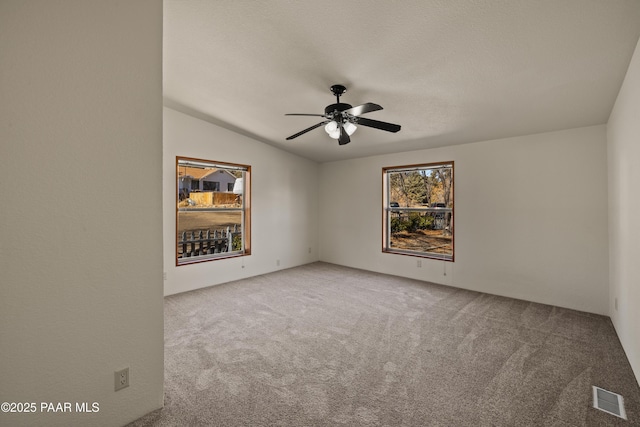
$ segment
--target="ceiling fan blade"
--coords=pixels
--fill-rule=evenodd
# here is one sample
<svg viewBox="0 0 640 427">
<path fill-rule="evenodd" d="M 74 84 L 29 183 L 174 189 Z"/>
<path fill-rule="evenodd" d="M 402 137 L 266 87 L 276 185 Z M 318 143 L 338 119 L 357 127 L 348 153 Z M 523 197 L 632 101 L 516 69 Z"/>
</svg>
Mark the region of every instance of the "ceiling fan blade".
<svg viewBox="0 0 640 427">
<path fill-rule="evenodd" d="M 310 116 L 323 117 L 327 117 L 323 114 L 314 114 L 296 113 L 290 113 L 288 114 L 284 114 L 287 116 Z"/>
<path fill-rule="evenodd" d="M 330 121 L 325 121 L 316 124 L 312 126 L 297 133 L 286 138 L 286 140 L 290 140 L 295 138 L 299 136 L 317 128 L 329 122 Z"/>
<path fill-rule="evenodd" d="M 349 143 L 350 142 L 350 138 L 344 127 L 344 126 L 341 125 L 340 128 L 340 135 L 338 140 L 339 144 L 340 145 L 344 145 Z"/>
<path fill-rule="evenodd" d="M 400 125 L 364 118 L 358 117 L 353 121 L 360 125 L 374 128 L 391 132 L 397 132 L 401 129 Z"/>
<path fill-rule="evenodd" d="M 352 115 L 354 116 L 358 116 L 362 114 L 374 111 L 382 110 L 383 109 L 380 105 L 372 103 L 365 103 L 363 104 L 346 110 L 342 113 L 347 113 Z"/>
</svg>

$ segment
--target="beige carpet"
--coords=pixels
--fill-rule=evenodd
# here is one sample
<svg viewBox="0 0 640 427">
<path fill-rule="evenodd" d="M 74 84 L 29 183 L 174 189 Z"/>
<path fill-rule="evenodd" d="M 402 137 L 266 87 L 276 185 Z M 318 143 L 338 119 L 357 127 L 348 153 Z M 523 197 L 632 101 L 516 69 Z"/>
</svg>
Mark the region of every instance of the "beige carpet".
<svg viewBox="0 0 640 427">
<path fill-rule="evenodd" d="M 137 420 L 132 426 L 577 426 L 640 425 L 640 390 L 609 319 L 605 317 L 323 263 L 316 263 L 165 298 L 165 408 Z M 624 395 L 628 422 L 592 408 L 592 384 Z"/>
</svg>

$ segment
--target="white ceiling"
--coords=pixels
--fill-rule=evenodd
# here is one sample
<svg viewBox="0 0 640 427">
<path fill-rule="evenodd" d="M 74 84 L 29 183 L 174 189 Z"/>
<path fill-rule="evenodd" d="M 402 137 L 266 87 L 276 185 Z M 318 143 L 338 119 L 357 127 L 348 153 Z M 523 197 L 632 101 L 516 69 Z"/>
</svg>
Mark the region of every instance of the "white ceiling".
<svg viewBox="0 0 640 427">
<path fill-rule="evenodd" d="M 165 105 L 280 148 L 320 162 L 442 146 L 606 123 L 640 34 L 640 0 L 412 0 L 395 1 L 349 0 L 260 1 L 246 0 L 164 0 L 164 93 Z M 380 104 L 384 109 L 363 117 L 400 124 L 403 128 L 397 134 L 360 126 L 349 144 L 341 147 L 320 128 L 287 142 L 285 138 L 322 120 L 318 117 L 285 117 L 285 113 L 324 113 L 324 107 L 336 101 L 328 88 L 333 84 L 344 84 L 348 90 L 341 100 L 354 106 L 368 101 Z"/>
</svg>

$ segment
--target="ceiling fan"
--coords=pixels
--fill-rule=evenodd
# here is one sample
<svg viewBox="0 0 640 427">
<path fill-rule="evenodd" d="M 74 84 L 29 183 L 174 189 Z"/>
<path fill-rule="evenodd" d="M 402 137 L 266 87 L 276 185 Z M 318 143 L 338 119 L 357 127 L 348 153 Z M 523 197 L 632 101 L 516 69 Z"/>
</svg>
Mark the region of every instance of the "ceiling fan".
<svg viewBox="0 0 640 427">
<path fill-rule="evenodd" d="M 356 125 L 360 125 L 396 133 L 401 129 L 400 125 L 359 117 L 363 114 L 384 109 L 380 105 L 372 103 L 366 103 L 353 107 L 349 104 L 340 102 L 340 96 L 346 92 L 346 87 L 342 85 L 332 85 L 330 89 L 337 99 L 336 103 L 326 106 L 324 114 L 308 114 L 298 113 L 284 114 L 290 116 L 311 116 L 324 117 L 325 120 L 299 132 L 286 138 L 286 140 L 291 140 L 321 126 L 325 125 L 325 130 L 331 138 L 337 139 L 340 145 L 344 145 L 350 142 L 350 137 L 356 129 Z"/>
</svg>

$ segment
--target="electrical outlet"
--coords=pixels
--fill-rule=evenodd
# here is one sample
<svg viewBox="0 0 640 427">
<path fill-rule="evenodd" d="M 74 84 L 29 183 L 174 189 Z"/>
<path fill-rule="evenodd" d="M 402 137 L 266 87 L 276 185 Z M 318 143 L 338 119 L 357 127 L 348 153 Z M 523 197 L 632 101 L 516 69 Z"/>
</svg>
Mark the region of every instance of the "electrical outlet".
<svg viewBox="0 0 640 427">
<path fill-rule="evenodd" d="M 280 266 L 280 261 L 278 258 L 276 261 L 276 265 L 279 266 Z"/>
<path fill-rule="evenodd" d="M 422 267 L 422 260 L 417 260 L 417 267 L 420 268 Z"/>
<path fill-rule="evenodd" d="M 126 368 L 121 370 L 114 373 L 115 381 L 115 391 L 118 391 L 129 386 L 129 367 Z"/>
<path fill-rule="evenodd" d="M 163 280 L 167 281 L 165 280 L 167 280 L 167 273 L 165 272 L 163 272 Z"/>
<path fill-rule="evenodd" d="M 312 253 L 312 249 L 310 246 L 308 249 L 308 253 L 311 254 Z"/>
</svg>

